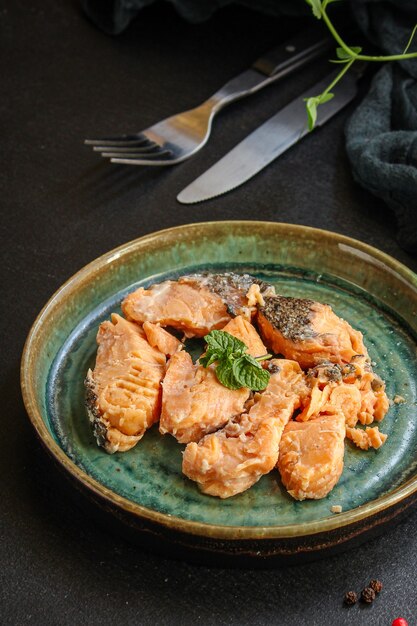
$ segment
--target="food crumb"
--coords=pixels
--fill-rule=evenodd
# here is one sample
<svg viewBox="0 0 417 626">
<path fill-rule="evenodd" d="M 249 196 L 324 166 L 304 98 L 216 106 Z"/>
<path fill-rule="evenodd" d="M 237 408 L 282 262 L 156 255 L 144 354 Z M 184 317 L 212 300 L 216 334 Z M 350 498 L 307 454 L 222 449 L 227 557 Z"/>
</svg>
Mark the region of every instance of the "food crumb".
<svg viewBox="0 0 417 626">
<path fill-rule="evenodd" d="M 349 591 L 345 593 L 344 599 L 344 603 L 349 606 L 354 605 L 357 601 L 357 594 L 353 591 Z"/>
<path fill-rule="evenodd" d="M 375 591 L 370 587 L 366 587 L 362 590 L 361 595 L 361 601 L 368 604 L 372 603 L 375 599 Z"/>
<path fill-rule="evenodd" d="M 341 505 L 333 505 L 330 510 L 334 513 L 341 513 L 342 511 L 343 510 Z"/>
<path fill-rule="evenodd" d="M 369 587 L 375 591 L 375 593 L 380 593 L 383 587 L 382 582 L 376 579 L 372 579 L 369 584 Z"/>
<path fill-rule="evenodd" d="M 258 305 L 262 307 L 265 306 L 265 302 L 259 286 L 258 284 L 253 283 L 250 287 L 245 297 L 248 299 L 248 306 L 251 307 Z"/>
<path fill-rule="evenodd" d="M 405 398 L 399 395 L 395 395 L 393 399 L 393 403 L 395 404 L 399 404 L 404 403 L 406 402 Z"/>
</svg>

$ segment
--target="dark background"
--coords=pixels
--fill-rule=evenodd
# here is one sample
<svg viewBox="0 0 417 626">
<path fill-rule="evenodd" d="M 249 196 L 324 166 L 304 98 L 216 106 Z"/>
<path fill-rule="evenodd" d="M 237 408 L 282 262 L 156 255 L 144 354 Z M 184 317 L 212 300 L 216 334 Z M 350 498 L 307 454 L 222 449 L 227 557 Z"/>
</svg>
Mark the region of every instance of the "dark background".
<svg viewBox="0 0 417 626">
<path fill-rule="evenodd" d="M 191 161 L 165 170 L 111 166 L 82 144 L 84 137 L 139 130 L 162 118 L 199 103 L 250 62 L 300 26 L 290 19 L 272 19 L 238 7 L 227 8 L 203 25 L 192 26 L 179 19 L 171 7 L 159 4 L 143 11 L 137 21 L 119 38 L 106 37 L 84 18 L 77 2 L 0 0 L 0 109 L 3 129 L 0 136 L 2 315 L 1 361 L 5 371 L 1 383 L 0 498 L 0 624 L 24 624 L 277 624 L 282 625 L 387 624 L 400 615 L 417 625 L 416 577 L 417 521 L 416 512 L 381 537 L 350 552 L 318 562 L 266 571 L 230 570 L 193 565 L 150 554 L 101 528 L 87 513 L 75 505 L 62 480 L 37 441 L 25 413 L 19 389 L 19 362 L 24 340 L 38 311 L 62 282 L 95 257 L 120 244 L 157 229 L 190 222 L 223 219 L 262 219 L 313 225 L 353 236 L 379 248 L 417 270 L 417 260 L 400 249 L 395 240 L 395 221 L 388 209 L 353 182 L 344 149 L 343 129 L 352 107 L 318 130 L 239 190 L 198 206 L 180 206 L 175 199 L 177 193 L 253 129 L 325 72 L 321 61 L 287 80 L 225 110 L 217 120 L 209 145 Z M 373 576 L 382 579 L 385 588 L 372 607 L 343 608 L 342 597 L 347 589 L 360 590 Z"/>
</svg>

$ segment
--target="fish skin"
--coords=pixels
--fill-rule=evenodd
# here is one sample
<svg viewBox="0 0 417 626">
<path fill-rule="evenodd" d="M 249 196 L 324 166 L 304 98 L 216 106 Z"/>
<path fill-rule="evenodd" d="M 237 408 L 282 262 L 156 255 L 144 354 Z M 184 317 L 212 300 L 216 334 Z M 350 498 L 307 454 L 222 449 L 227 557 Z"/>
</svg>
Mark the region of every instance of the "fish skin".
<svg viewBox="0 0 417 626">
<path fill-rule="evenodd" d="M 275 290 L 272 285 L 248 274 L 239 274 L 232 272 L 216 273 L 202 272 L 181 277 L 178 282 L 184 282 L 190 284 L 197 284 L 205 286 L 207 289 L 221 297 L 227 308 L 228 313 L 233 316 L 249 314 L 252 318 L 256 311 L 255 307 L 248 307 L 247 294 L 252 285 L 258 285 L 262 296 L 275 294 Z M 252 310 L 246 312 L 248 308 Z"/>
<path fill-rule="evenodd" d="M 202 337 L 212 330 L 223 328 L 230 319 L 238 315 L 244 315 L 249 321 L 256 313 L 256 306 L 249 304 L 247 293 L 252 285 L 258 285 L 261 296 L 275 293 L 273 286 L 248 274 L 240 275 L 230 272 L 215 274 L 204 272 L 204 273 L 182 276 L 175 281 L 169 280 L 153 285 L 148 289 L 140 288 L 128 295 L 122 303 L 122 310 L 127 319 L 140 323 L 150 322 L 172 327 L 184 332 L 186 337 Z"/>
<path fill-rule="evenodd" d="M 336 315 L 329 305 L 323 304 L 306 299 L 279 296 L 265 298 L 265 306 L 258 308 L 257 320 L 261 336 L 269 349 L 277 354 L 281 354 L 286 358 L 296 360 L 303 369 L 311 368 L 325 361 L 341 364 L 349 363 L 354 355 L 368 355 L 361 332 L 355 330 L 344 320 Z"/>
</svg>

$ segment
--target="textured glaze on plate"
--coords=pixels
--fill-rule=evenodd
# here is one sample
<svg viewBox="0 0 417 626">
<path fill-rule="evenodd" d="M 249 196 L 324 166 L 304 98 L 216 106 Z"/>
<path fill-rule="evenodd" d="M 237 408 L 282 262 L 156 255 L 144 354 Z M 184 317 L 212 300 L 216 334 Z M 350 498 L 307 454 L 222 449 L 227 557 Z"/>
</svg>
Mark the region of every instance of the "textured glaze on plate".
<svg viewBox="0 0 417 626">
<path fill-rule="evenodd" d="M 341 236 L 309 228 L 263 222 L 221 222 L 185 226 L 155 234 L 130 243 L 87 266 L 54 296 L 37 319 L 29 336 L 22 363 L 22 385 L 25 402 L 32 421 L 46 446 L 76 479 L 117 507 L 171 528 L 203 536 L 248 539 L 258 538 L 303 537 L 336 529 L 373 516 L 411 497 L 417 489 L 417 405 L 416 312 L 417 308 L 416 277 L 402 265 L 368 246 Z M 181 446 L 170 436 L 162 437 L 154 427 L 132 451 L 109 456 L 95 445 L 84 409 L 83 377 L 95 354 L 95 336 L 98 324 L 118 309 L 122 297 L 133 288 L 201 269 L 247 271 L 274 283 L 283 294 L 310 298 L 331 304 L 335 311 L 363 333 L 377 372 L 386 380 L 388 396 L 401 395 L 407 402 L 392 406 L 380 429 L 390 436 L 381 450 L 364 452 L 346 444 L 345 468 L 340 482 L 324 501 L 296 502 L 287 495 L 276 471 L 262 478 L 258 484 L 243 494 L 224 501 L 200 494 L 196 486 L 181 474 Z M 336 504 L 344 507 L 341 515 L 330 514 L 330 507 Z"/>
<path fill-rule="evenodd" d="M 377 372 L 387 383 L 388 398 L 400 395 L 406 399 L 405 403 L 393 406 L 380 428 L 390 436 L 381 450 L 362 452 L 350 444 L 346 444 L 345 467 L 341 480 L 327 497 L 319 501 L 297 502 L 287 495 L 276 470 L 264 477 L 251 489 L 240 495 L 224 501 L 201 494 L 195 484 L 181 474 L 182 447 L 171 436 L 161 436 L 156 426 L 129 452 L 108 455 L 95 444 L 85 413 L 83 375 L 94 362 L 96 348 L 95 337 L 99 323 L 118 308 L 125 291 L 118 293 L 103 306 L 93 308 L 90 313 L 65 341 L 53 365 L 47 386 L 48 418 L 52 432 L 72 459 L 90 475 L 113 491 L 137 503 L 163 513 L 213 524 L 261 526 L 285 525 L 329 517 L 331 505 L 339 504 L 345 512 L 376 498 L 400 483 L 412 469 L 409 462 L 417 448 L 417 420 L 410 420 L 410 409 L 416 411 L 416 396 L 417 365 L 414 342 L 393 317 L 383 312 L 379 306 L 358 294 L 348 284 L 338 286 L 325 276 L 298 277 L 296 271 L 282 278 L 279 271 L 271 268 L 265 274 L 256 266 L 244 267 L 257 277 L 274 283 L 278 293 L 329 303 L 337 313 L 363 332 L 372 359 L 378 363 Z M 215 265 L 212 270 L 219 272 L 229 269 L 239 271 L 239 266 L 228 267 Z M 131 287 L 148 286 L 149 280 Z M 192 266 L 186 270 L 192 272 L 201 268 Z M 168 273 L 163 279 L 173 277 Z"/>
</svg>

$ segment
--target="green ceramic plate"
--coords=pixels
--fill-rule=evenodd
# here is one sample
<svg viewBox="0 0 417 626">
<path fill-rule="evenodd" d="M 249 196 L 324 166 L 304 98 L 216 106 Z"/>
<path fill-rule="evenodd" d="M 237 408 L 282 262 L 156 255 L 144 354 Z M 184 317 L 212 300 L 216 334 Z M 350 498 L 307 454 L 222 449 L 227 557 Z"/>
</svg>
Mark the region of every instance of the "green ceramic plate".
<svg viewBox="0 0 417 626">
<path fill-rule="evenodd" d="M 417 319 L 417 276 L 392 258 L 362 243 L 325 231 L 277 223 L 244 221 L 195 224 L 162 231 L 128 243 L 91 263 L 67 282 L 48 302 L 31 328 L 22 360 L 22 385 L 24 400 L 31 420 L 47 449 L 94 501 L 137 531 L 150 530 L 164 541 L 175 541 L 194 550 L 265 557 L 313 552 L 348 542 L 375 528 L 379 528 L 413 502 L 417 489 L 417 368 L 416 347 Z M 155 426 L 131 452 L 109 455 L 96 447 L 84 408 L 84 376 L 95 357 L 95 337 L 99 323 L 119 308 L 123 296 L 134 288 L 202 269 L 250 273 L 273 283 L 281 294 L 310 298 L 331 304 L 335 311 L 363 333 L 377 372 L 386 380 L 388 397 L 401 396 L 406 402 L 393 404 L 380 429 L 389 435 L 386 443 L 379 451 L 362 452 L 347 443 L 342 478 L 327 498 L 319 501 L 295 502 L 286 492 L 276 471 L 264 477 L 249 491 L 224 501 L 201 494 L 195 484 L 181 474 L 181 452 L 183 448 L 171 436 L 162 437 Z M 331 505 L 342 505 L 343 514 L 331 514 Z"/>
</svg>

